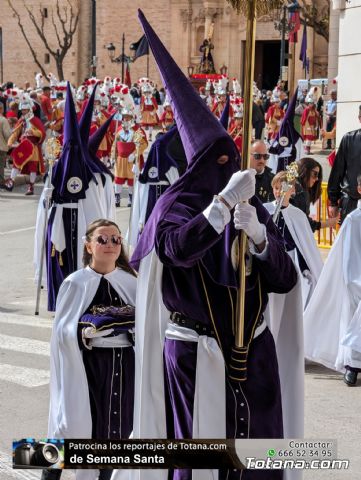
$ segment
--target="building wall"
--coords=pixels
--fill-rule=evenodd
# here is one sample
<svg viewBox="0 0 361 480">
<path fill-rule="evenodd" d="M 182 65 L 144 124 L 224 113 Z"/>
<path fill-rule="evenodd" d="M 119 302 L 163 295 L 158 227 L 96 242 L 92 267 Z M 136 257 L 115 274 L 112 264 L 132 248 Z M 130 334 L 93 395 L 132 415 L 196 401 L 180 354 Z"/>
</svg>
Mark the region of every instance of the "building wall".
<svg viewBox="0 0 361 480">
<path fill-rule="evenodd" d="M 35 74 L 41 71 L 34 61 L 29 49 L 21 33 L 15 16 L 9 6 L 7 0 L 0 0 L 0 27 L 2 27 L 3 37 L 3 77 L 4 81 L 13 81 L 21 87 L 28 81 L 33 86 Z M 86 42 L 85 37 L 89 35 L 87 31 L 87 7 L 88 1 L 72 1 L 76 4 L 81 4 L 81 17 L 82 27 L 78 29 L 74 37 L 74 42 L 65 59 L 64 64 L 64 68 L 68 79 L 73 82 L 77 82 L 79 77 L 79 70 L 83 62 L 84 57 L 84 53 L 81 46 L 86 46 Z M 50 64 L 44 64 L 44 57 L 46 50 L 29 18 L 28 14 L 24 8 L 22 0 L 12 0 L 12 3 L 19 14 L 30 42 L 46 72 L 51 72 L 56 74 L 56 68 L 55 63 L 50 56 Z M 44 22 L 44 29 L 45 35 L 49 42 L 50 47 L 56 50 L 57 46 L 56 36 L 51 19 L 51 12 L 56 4 L 56 0 L 33 0 L 26 5 L 30 4 L 36 18 L 40 18 L 39 8 L 48 8 L 48 17 Z M 61 0 L 60 4 L 65 4 L 68 2 Z"/>
<path fill-rule="evenodd" d="M 199 47 L 201 39 L 208 33 L 209 25 L 214 21 L 213 42 L 215 46 L 213 55 L 217 71 L 223 65 L 227 66 L 230 77 L 241 77 L 242 63 L 242 44 L 245 40 L 246 32 L 245 20 L 235 12 L 225 0 L 159 0 L 151 2 L 147 0 L 135 0 L 131 2 L 123 0 L 97 0 L 97 78 L 103 78 L 107 75 L 120 76 L 121 66 L 110 61 L 105 45 L 111 42 L 116 46 L 116 55 L 120 55 L 122 34 L 125 33 L 125 53 L 130 55 L 129 44 L 140 39 L 142 32 L 137 17 L 138 8 L 142 9 L 173 56 L 186 74 L 188 65 L 198 66 L 200 59 Z M 0 26 L 3 30 L 4 74 L 4 81 L 13 80 L 21 86 L 27 81 L 33 83 L 35 74 L 39 71 L 19 30 L 16 22 L 6 0 L 0 0 L 1 11 Z M 91 0 L 71 0 L 80 7 L 80 22 L 72 47 L 65 60 L 65 77 L 75 83 L 80 83 L 90 74 L 91 52 Z M 327 43 L 309 29 L 309 53 L 311 64 L 311 77 L 326 75 L 327 69 Z M 21 0 L 11 0 L 19 11 L 31 41 L 39 55 L 43 62 L 45 50 L 29 21 Z M 272 16 L 260 18 L 257 25 L 257 40 L 280 40 L 280 34 L 275 30 Z M 147 59 L 145 55 L 131 65 L 131 77 L 134 81 L 146 75 Z M 57 0 L 32 0 L 33 9 L 36 13 L 40 6 L 48 8 L 50 13 Z M 302 77 L 303 73 L 298 59 L 300 42 L 296 45 L 294 81 Z M 50 18 L 47 18 L 45 27 L 50 43 L 55 47 L 56 41 Z M 149 61 L 149 76 L 160 84 L 159 76 L 151 55 Z M 55 65 L 52 59 L 46 70 L 55 73 Z M 67 5 L 66 0 L 59 0 L 60 5 Z"/>
<path fill-rule="evenodd" d="M 350 3 L 342 1 L 333 2 L 335 7 L 339 9 L 339 47 L 338 70 L 338 102 L 337 125 L 337 146 L 343 135 L 347 132 L 361 127 L 358 118 L 358 109 L 361 104 L 361 94 L 359 86 L 359 79 L 361 75 L 361 42 L 355 41 L 359 36 L 361 20 L 361 0 L 354 0 Z"/>
</svg>

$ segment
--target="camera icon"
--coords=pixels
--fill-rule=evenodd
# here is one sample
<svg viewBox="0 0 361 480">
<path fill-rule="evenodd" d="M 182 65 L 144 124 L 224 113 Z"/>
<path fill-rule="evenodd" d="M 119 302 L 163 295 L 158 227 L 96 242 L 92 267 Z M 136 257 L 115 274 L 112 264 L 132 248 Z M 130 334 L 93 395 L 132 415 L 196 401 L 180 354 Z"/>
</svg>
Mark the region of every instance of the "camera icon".
<svg viewBox="0 0 361 480">
<path fill-rule="evenodd" d="M 35 443 L 25 442 L 16 447 L 14 453 L 14 468 L 40 467 L 49 467 L 58 463 L 61 459 L 60 452 L 56 445 L 49 443 L 40 441 Z"/>
</svg>

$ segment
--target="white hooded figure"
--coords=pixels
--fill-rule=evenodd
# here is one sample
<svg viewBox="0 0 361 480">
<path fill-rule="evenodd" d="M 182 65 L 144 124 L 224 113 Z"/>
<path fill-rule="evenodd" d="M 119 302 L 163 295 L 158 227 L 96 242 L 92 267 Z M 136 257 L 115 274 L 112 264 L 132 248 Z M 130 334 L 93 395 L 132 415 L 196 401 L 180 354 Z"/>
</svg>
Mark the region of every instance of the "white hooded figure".
<svg viewBox="0 0 361 480">
<path fill-rule="evenodd" d="M 350 369 L 361 369 L 361 290 L 360 271 L 361 253 L 360 249 L 361 235 L 361 203 L 359 199 L 357 209 L 350 213 L 345 219 L 329 254 L 313 296 L 305 312 L 304 318 L 305 336 L 305 357 L 332 369 L 345 373 L 345 382 L 349 385 L 355 385 L 357 378 L 357 372 L 354 372 L 354 383 L 350 383 L 346 377 Z M 358 176 L 358 192 L 361 192 L 361 178 Z"/>
</svg>

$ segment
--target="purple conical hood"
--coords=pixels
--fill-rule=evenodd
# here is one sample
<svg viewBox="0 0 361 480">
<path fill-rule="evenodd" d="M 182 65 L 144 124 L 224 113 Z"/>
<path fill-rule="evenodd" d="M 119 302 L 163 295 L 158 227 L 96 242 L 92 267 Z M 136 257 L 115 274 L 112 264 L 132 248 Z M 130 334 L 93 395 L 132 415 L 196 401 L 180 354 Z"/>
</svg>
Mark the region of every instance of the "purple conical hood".
<svg viewBox="0 0 361 480">
<path fill-rule="evenodd" d="M 70 84 L 71 83 L 67 82 L 66 98 L 64 112 L 64 124 L 63 145 L 67 144 L 70 140 L 76 143 L 80 143 L 80 137 L 78 124 L 76 112 L 72 93 Z"/>
<path fill-rule="evenodd" d="M 187 158 L 188 164 L 191 164 L 193 159 L 202 151 L 206 149 L 210 144 L 215 142 L 219 139 L 227 136 L 226 132 L 215 116 L 211 112 L 208 107 L 195 90 L 181 70 L 175 62 L 146 19 L 142 11 L 138 9 L 138 16 L 160 72 L 161 77 L 173 110 L 175 118 Z"/>
<path fill-rule="evenodd" d="M 85 145 L 87 144 L 89 137 L 92 119 L 94 106 L 94 101 L 97 88 L 98 84 L 97 83 L 94 87 L 90 97 L 89 98 L 85 108 L 84 108 L 83 112 L 79 121 L 79 129 L 81 138 Z"/>
<path fill-rule="evenodd" d="M 230 108 L 230 98 L 231 97 L 227 96 L 226 104 L 223 110 L 219 122 L 220 120 L 221 125 L 225 128 L 226 132 L 228 129 L 229 116 Z"/>
<path fill-rule="evenodd" d="M 112 121 L 115 114 L 114 112 L 89 138 L 88 143 L 88 147 L 91 152 L 95 154 L 97 153 L 99 147 L 101 142 L 105 135 Z"/>
<path fill-rule="evenodd" d="M 297 100 L 298 92 L 298 86 L 289 104 L 284 118 L 283 121 L 284 122 L 292 120 L 292 122 L 293 122 Z"/>
<path fill-rule="evenodd" d="M 83 144 L 80 137 L 75 107 L 69 82 L 67 84 L 67 92 L 64 116 L 64 133 L 62 153 L 53 170 L 52 183 L 54 187 L 53 198 L 56 203 L 72 202 L 85 198 L 85 193 L 93 176 L 85 157 Z"/>
</svg>

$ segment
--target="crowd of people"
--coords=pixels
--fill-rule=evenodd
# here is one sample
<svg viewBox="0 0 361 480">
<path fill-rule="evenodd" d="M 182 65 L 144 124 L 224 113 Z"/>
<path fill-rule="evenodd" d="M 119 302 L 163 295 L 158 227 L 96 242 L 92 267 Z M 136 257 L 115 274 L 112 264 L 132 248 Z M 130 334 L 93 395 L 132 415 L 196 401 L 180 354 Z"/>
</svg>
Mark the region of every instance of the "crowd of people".
<svg viewBox="0 0 361 480">
<path fill-rule="evenodd" d="M 43 92 L 20 92 L 17 103 L 14 85 L 6 89 L 0 125 L 4 140 L 2 153 L 9 151 L 13 164 L 10 179 L 3 180 L 3 187 L 12 191 L 17 173 L 30 172 L 29 194 L 33 194 L 34 174 L 43 172 L 42 146 L 46 138 L 56 137 L 63 147 L 39 204 L 36 236 L 43 239 L 43 229 L 48 225 L 45 246 L 49 311 L 56 311 L 51 342 L 51 368 L 49 438 L 128 438 L 132 432 L 133 438 L 303 438 L 304 358 L 309 358 L 343 372 L 346 385 L 355 386 L 361 365 L 358 264 L 354 238 L 361 233 L 359 209 L 353 201 L 361 198 L 361 171 L 346 165 L 359 153 L 351 133 L 342 142 L 331 173 L 329 189 L 333 209 L 324 224 L 310 218 L 310 206 L 321 197 L 322 165 L 308 155 L 321 121 L 314 90 L 289 99 L 280 82 L 272 93 L 254 90 L 253 115 L 254 139 L 250 152 L 250 169 L 241 172 L 243 103 L 239 83 L 222 78 L 196 91 L 181 71 L 141 12 L 140 20 L 162 78 L 166 95 L 158 100 L 153 82 L 143 77 L 131 89 L 116 79 L 90 79 L 76 90 L 60 83 L 51 87 L 39 85 Z M 341 278 L 347 305 L 339 295 L 332 295 L 333 323 L 327 324 L 327 315 L 319 315 L 319 301 L 329 288 L 337 289 L 338 280 L 323 263 L 312 232 L 337 223 L 340 206 L 346 218 L 330 256 Z M 172 471 L 141 471 L 137 478 L 185 480 L 209 479 L 238 480 L 241 474 L 233 470 L 207 471 L 176 469 Z M 128 232 L 121 232 L 115 221 L 115 208 L 120 206 L 123 185 L 128 184 L 128 206 L 132 206 Z M 299 478 L 297 471 L 245 471 L 241 475 L 244 480 L 275 480 Z M 78 470 L 77 478 L 105 480 L 123 478 L 121 470 Z M 245 291 L 244 323 L 239 326 L 235 308 L 242 284 Z M 335 127 L 336 101 L 334 93 L 326 108 L 328 132 Z M 240 231 L 246 233 L 247 249 L 243 259 L 237 247 Z M 61 471 L 44 471 L 43 478 L 60 479 Z M 302 132 L 297 132 L 293 119 L 300 114 Z M 44 211 L 44 198 L 50 199 L 51 212 Z M 243 343 L 237 343 L 236 332 L 242 328 Z M 245 261 L 245 276 L 238 276 L 241 263 Z M 303 140 L 305 156 L 296 147 Z M 328 344 L 314 334 L 321 331 Z M 341 309 L 347 309 L 347 318 L 341 316 Z M 267 166 L 274 155 L 273 169 Z M 349 189 L 343 188 L 347 176 Z M 6 123 L 15 117 L 12 127 Z"/>
</svg>

